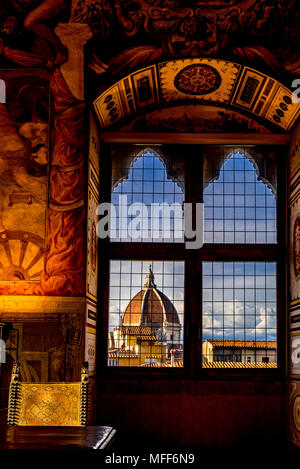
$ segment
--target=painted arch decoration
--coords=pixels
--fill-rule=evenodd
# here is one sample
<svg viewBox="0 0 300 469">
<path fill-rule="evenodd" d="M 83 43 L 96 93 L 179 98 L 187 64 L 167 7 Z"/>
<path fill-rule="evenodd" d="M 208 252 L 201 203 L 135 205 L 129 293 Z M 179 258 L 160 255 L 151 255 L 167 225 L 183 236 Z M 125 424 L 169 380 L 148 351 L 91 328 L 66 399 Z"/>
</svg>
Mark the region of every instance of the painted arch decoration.
<svg viewBox="0 0 300 469">
<path fill-rule="evenodd" d="M 204 58 L 193 58 L 167 61 L 152 65 L 134 72 L 122 79 L 100 94 L 94 102 L 94 106 L 102 129 L 118 128 L 138 116 L 176 106 L 196 105 L 217 107 L 240 115 L 244 115 L 253 120 L 259 122 L 268 129 L 279 132 L 288 132 L 295 124 L 300 114 L 300 104 L 293 101 L 292 91 L 276 80 L 256 70 L 236 63 L 223 60 Z"/>
</svg>

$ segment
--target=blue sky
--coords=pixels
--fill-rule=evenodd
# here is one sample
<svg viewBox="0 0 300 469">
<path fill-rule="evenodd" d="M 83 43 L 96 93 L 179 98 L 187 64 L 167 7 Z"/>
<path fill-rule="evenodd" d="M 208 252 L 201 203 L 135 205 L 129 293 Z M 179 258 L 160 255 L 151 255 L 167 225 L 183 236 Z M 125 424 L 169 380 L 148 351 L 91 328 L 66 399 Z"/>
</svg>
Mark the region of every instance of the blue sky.
<svg viewBox="0 0 300 469">
<path fill-rule="evenodd" d="M 276 263 L 217 263 L 205 262 L 203 266 L 203 338 L 259 340 L 276 340 Z M 204 192 L 205 212 L 205 242 L 276 243 L 276 199 L 270 188 L 258 178 L 254 164 L 241 153 L 235 153 L 225 161 L 217 179 L 208 185 Z M 183 325 L 184 274 L 184 262 L 142 261 L 112 261 L 110 283 L 110 330 L 119 324 L 119 317 L 131 299 L 143 286 L 149 263 L 152 264 L 157 288 L 164 292 L 174 304 Z M 129 172 L 128 178 L 116 187 L 112 195 L 112 202 L 118 205 L 118 195 L 127 193 L 128 203 L 142 202 L 149 206 L 152 202 L 180 203 L 184 202 L 184 195 L 181 188 L 168 178 L 163 162 L 152 153 L 148 152 L 136 160 Z"/>
<path fill-rule="evenodd" d="M 228 243 L 276 243 L 276 199 L 270 188 L 259 178 L 253 162 L 241 153 L 237 152 L 227 159 L 226 159 L 219 173 L 219 177 L 207 186 L 204 192 L 205 216 L 204 222 L 205 242 Z M 114 190 L 112 194 L 112 203 L 117 207 L 117 226 L 127 227 L 125 220 L 120 220 L 118 210 L 119 195 L 126 195 L 128 204 L 135 203 L 143 203 L 150 209 L 151 203 L 183 204 L 184 196 L 181 186 L 168 178 L 165 167 L 161 160 L 152 153 L 148 151 L 137 159 L 129 170 L 128 178 L 122 181 Z M 152 241 L 150 232 L 151 220 L 144 217 L 139 230 L 143 231 L 144 241 Z M 178 221 L 173 218 L 170 226 L 180 230 L 182 221 Z M 175 237 L 171 234 L 170 238 L 165 239 L 161 238 L 156 241 L 172 242 Z M 175 241 L 180 242 L 183 238 L 176 237 Z M 160 218 L 159 225 L 162 230 L 162 219 Z M 119 236 L 112 241 L 120 241 Z M 127 238 L 122 237 L 123 242 Z"/>
<path fill-rule="evenodd" d="M 184 201 L 184 193 L 177 183 L 175 183 L 167 177 L 167 173 L 163 162 L 156 156 L 148 151 L 137 159 L 129 170 L 128 178 L 124 180 L 113 190 L 111 202 L 117 207 L 117 226 L 127 227 L 119 217 L 118 209 L 119 199 L 119 195 L 126 195 L 128 205 L 134 203 L 144 203 L 149 209 L 148 213 L 151 214 L 150 206 L 154 203 L 165 203 L 170 205 L 174 203 L 180 204 L 181 208 Z M 171 224 L 171 235 L 167 239 L 162 236 L 154 241 L 169 242 L 174 241 L 174 226 L 180 232 L 175 241 L 183 243 L 182 216 L 179 222 L 172 215 Z M 151 222 L 150 218 L 143 217 L 140 229 L 144 231 L 143 241 L 152 241 L 150 227 L 151 229 Z M 158 221 L 160 229 L 162 230 L 162 216 Z M 117 236 L 112 241 L 118 241 L 121 239 Z M 123 241 L 132 239 L 121 237 Z M 129 223 L 131 218 L 127 218 Z"/>
<path fill-rule="evenodd" d="M 205 242 L 230 243 L 276 243 L 276 199 L 271 190 L 263 181 L 259 179 L 253 163 L 241 153 L 235 153 L 224 162 L 217 180 L 207 186 L 204 192 L 205 216 Z"/>
<path fill-rule="evenodd" d="M 251 340 L 276 340 L 276 263 L 250 262 L 245 263 L 241 262 L 235 263 L 228 262 L 224 263 L 217 263 L 204 262 L 203 267 L 203 338 Z"/>
</svg>

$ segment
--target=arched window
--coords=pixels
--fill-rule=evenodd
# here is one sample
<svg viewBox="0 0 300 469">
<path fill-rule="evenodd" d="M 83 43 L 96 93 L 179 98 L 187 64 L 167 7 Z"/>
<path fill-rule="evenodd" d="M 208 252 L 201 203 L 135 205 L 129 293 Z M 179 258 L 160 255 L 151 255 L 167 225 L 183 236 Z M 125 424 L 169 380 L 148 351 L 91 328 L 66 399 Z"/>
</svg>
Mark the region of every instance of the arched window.
<svg viewBox="0 0 300 469">
<path fill-rule="evenodd" d="M 217 163 L 223 163 L 217 177 L 212 182 L 208 182 L 204 191 L 205 215 L 205 243 L 241 243 L 245 244 L 260 243 L 276 243 L 276 188 L 266 181 L 265 166 L 261 172 L 254 159 L 246 151 L 238 150 L 224 155 L 223 159 Z"/>
<path fill-rule="evenodd" d="M 184 182 L 181 178 L 178 182 L 168 174 L 166 164 L 162 155 L 152 148 L 145 148 L 140 151 L 130 160 L 118 156 L 113 168 L 117 178 L 113 182 L 111 201 L 114 207 L 111 220 L 112 228 L 111 241 L 171 242 L 183 242 L 183 222 Z"/>
<path fill-rule="evenodd" d="M 284 155 L 272 147 L 250 145 L 246 147 L 219 145 L 155 145 L 107 144 L 104 153 L 102 175 L 103 192 L 102 199 L 116 206 L 111 212 L 111 225 L 121 228 L 121 232 L 116 229 L 111 231 L 115 236 L 100 242 L 100 254 L 104 268 L 101 287 L 104 292 L 102 301 L 105 351 L 103 355 L 103 368 L 114 365 L 114 372 L 129 367 L 146 371 L 150 366 L 168 374 L 172 368 L 178 373 L 205 373 L 207 369 L 248 369 L 263 368 L 267 370 L 278 367 L 280 344 L 278 330 L 282 304 L 279 300 L 277 288 L 284 276 L 284 265 L 281 253 L 284 243 L 284 236 L 278 222 L 284 202 L 282 182 L 278 174 L 284 175 Z M 185 210 L 185 203 L 192 203 L 195 215 L 196 204 L 204 203 L 204 245 L 193 249 L 187 247 L 185 230 L 176 237 L 180 220 L 173 216 L 168 237 L 164 238 L 164 229 L 169 212 L 161 211 L 159 222 L 153 218 L 152 204 L 177 205 Z M 161 235 L 156 238 L 150 228 L 155 221 Z M 142 232 L 139 238 L 132 235 L 132 229 Z M 132 226 L 131 221 L 137 216 L 139 222 Z M 180 213 L 181 224 L 185 213 Z M 134 204 L 134 210 L 130 211 L 130 204 Z"/>
</svg>

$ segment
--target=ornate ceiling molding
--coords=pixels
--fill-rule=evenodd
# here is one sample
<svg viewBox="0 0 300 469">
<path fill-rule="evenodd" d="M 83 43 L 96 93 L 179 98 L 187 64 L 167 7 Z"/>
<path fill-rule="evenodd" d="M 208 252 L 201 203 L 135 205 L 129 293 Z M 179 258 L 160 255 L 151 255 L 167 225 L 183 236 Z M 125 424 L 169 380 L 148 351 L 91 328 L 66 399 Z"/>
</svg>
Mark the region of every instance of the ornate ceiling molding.
<svg viewBox="0 0 300 469">
<path fill-rule="evenodd" d="M 290 80 L 291 76 L 297 76 L 300 72 L 299 48 L 300 44 L 299 21 L 297 0 L 97 0 L 16 0 L 3 0 L 0 9 L 0 59 L 2 63 L 11 62 L 26 61 L 28 66 L 45 66 L 62 65 L 68 58 L 68 47 L 54 30 L 56 24 L 61 21 L 89 25 L 93 36 L 88 51 L 88 66 L 99 76 L 122 76 L 134 70 L 150 64 L 172 59 L 194 57 L 224 58 L 260 68 L 268 74 L 270 69 L 281 80 Z"/>
<path fill-rule="evenodd" d="M 102 129 L 118 128 L 136 117 L 158 109 L 184 105 L 195 105 L 216 106 L 241 113 L 261 122 L 272 130 L 286 132 L 291 130 L 300 115 L 300 103 L 294 103 L 292 97 L 292 91 L 276 80 L 254 69 L 235 63 L 222 60 L 202 58 L 174 60 L 153 65 L 134 72 L 119 81 L 99 95 L 93 104 Z"/>
<path fill-rule="evenodd" d="M 281 76 L 298 73 L 300 68 L 298 49 L 300 39 L 296 0 L 210 0 L 206 1 L 184 0 L 73 0 L 70 22 L 88 23 L 93 32 L 94 42 L 90 63 L 90 67 L 99 75 L 107 73 L 116 74 L 123 70 L 123 74 L 158 60 L 166 60 L 174 58 L 197 57 L 220 57 L 248 64 L 254 63 L 261 64 Z"/>
</svg>

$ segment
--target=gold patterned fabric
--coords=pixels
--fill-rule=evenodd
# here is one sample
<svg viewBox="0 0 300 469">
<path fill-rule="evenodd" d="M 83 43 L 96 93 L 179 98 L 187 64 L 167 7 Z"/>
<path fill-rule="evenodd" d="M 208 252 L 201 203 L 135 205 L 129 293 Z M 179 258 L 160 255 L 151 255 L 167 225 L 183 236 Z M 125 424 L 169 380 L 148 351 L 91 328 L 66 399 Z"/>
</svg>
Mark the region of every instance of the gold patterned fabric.
<svg viewBox="0 0 300 469">
<path fill-rule="evenodd" d="M 83 426 L 87 424 L 88 402 L 88 371 L 87 364 L 83 365 L 81 373 L 81 382 L 71 383 L 24 383 L 19 381 L 20 373 L 20 363 L 15 363 L 12 373 L 9 396 L 8 425 L 35 426 Z"/>
<path fill-rule="evenodd" d="M 53 384 L 45 384 L 35 385 L 37 384 L 22 383 L 22 389 L 21 404 L 19 418 L 19 425 L 26 425 L 39 426 L 43 425 L 52 426 L 80 426 L 80 383 L 73 383 L 67 384 L 63 383 Z"/>
</svg>

